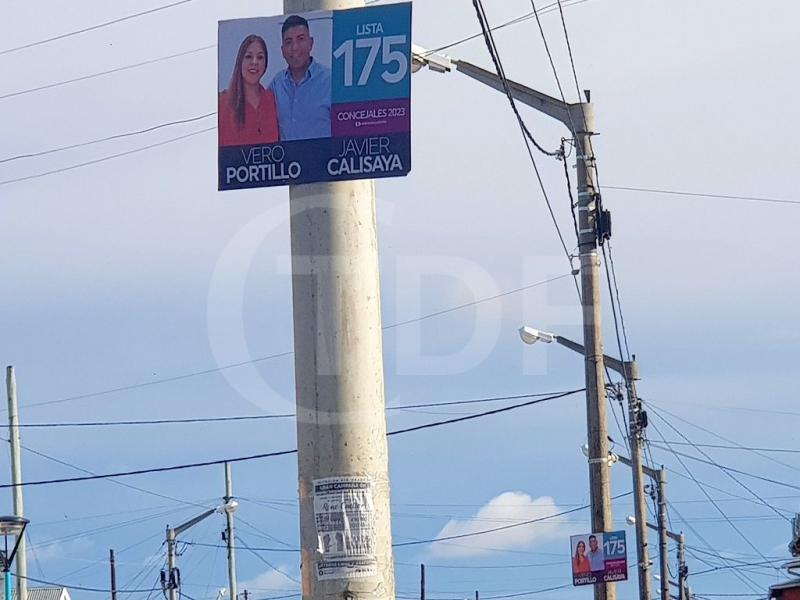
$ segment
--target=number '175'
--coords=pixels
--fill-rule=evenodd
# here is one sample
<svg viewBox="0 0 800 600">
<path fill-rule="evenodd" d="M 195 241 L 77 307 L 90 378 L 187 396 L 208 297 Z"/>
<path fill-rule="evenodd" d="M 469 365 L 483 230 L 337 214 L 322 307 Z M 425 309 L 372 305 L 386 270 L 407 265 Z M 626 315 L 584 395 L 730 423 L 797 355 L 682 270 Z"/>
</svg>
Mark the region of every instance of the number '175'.
<svg viewBox="0 0 800 600">
<path fill-rule="evenodd" d="M 368 49 L 368 55 L 355 85 L 364 86 L 368 83 L 379 54 L 381 54 L 381 62 L 384 69 L 381 74 L 381 78 L 387 83 L 392 84 L 402 81 L 408 72 L 408 59 L 403 51 L 394 48 L 405 44 L 408 36 L 402 35 L 391 36 L 351 39 L 344 42 L 335 50 L 333 55 L 337 59 L 344 57 L 344 87 L 350 87 L 354 85 L 354 54 L 356 49 Z"/>
</svg>

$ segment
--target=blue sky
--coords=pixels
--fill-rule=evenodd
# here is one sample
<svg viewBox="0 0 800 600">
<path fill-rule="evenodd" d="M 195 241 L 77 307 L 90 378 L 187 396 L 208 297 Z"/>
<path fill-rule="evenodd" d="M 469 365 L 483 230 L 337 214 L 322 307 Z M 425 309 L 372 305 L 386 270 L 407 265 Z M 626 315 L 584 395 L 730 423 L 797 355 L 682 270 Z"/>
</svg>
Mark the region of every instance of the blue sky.
<svg viewBox="0 0 800 600">
<path fill-rule="evenodd" d="M 793 199 L 795 158 L 785 102 L 798 92 L 796 26 L 800 8 L 788 0 L 759 4 L 738 0 L 654 2 L 591 0 L 565 8 L 580 84 L 592 90 L 600 134 L 595 140 L 605 204 L 614 216 L 613 249 L 630 346 L 642 366 L 641 396 L 659 408 L 747 446 L 792 448 L 796 441 L 797 278 L 792 243 L 800 215 L 794 205 L 624 192 L 618 186 Z M 292 356 L 197 377 L 36 407 L 30 405 L 191 373 L 292 350 L 287 193 L 285 189 L 217 193 L 213 131 L 121 158 L 18 183 L 2 182 L 124 152 L 214 125 L 206 120 L 33 159 L 0 163 L 3 234 L 0 238 L 0 360 L 16 366 L 22 418 L 27 423 L 91 420 L 173 418 L 291 412 L 294 385 Z M 563 275 L 569 272 L 505 98 L 460 75 L 422 72 L 413 78 L 413 171 L 408 178 L 383 181 L 377 185 L 384 325 L 396 323 Z M 394 541 L 489 528 L 588 503 L 583 398 L 575 396 L 500 415 L 390 439 Z M 385 332 L 386 402 L 394 406 L 582 388 L 582 361 L 561 347 L 523 347 L 515 331 L 523 322 L 578 339 L 581 318 L 572 281 L 565 279 Z M 163 530 L 219 502 L 224 472 L 215 467 L 124 480 L 173 501 L 106 481 L 33 487 L 24 492 L 32 542 L 30 576 L 71 585 L 107 588 L 107 550 L 117 549 L 121 586 L 150 589 L 164 560 Z M 215 109 L 216 62 L 214 48 L 105 76 L 0 99 L 0 159 L 209 113 Z M 194 1 L 144 17 L 1 56 L 0 96 L 215 44 L 217 20 L 282 12 L 279 1 Z M 588 530 L 588 512 L 579 512 L 553 523 L 472 538 L 463 545 L 399 547 L 395 553 L 398 595 L 416 595 L 419 563 L 426 561 L 431 598 L 491 597 L 569 584 L 568 534 Z M 294 422 L 287 419 L 238 423 L 23 431 L 24 446 L 97 473 L 244 455 L 294 447 Z M 728 570 L 697 574 L 721 561 L 700 551 L 752 562 L 762 560 L 712 506 L 673 455 L 653 446 L 653 459 L 670 468 L 669 498 L 688 524 L 673 512 L 672 527 L 686 532 L 694 592 L 708 594 L 752 591 Z M 292 456 L 238 464 L 233 469 L 241 539 L 251 547 L 290 548 L 297 544 L 296 463 Z M 9 5 L 0 27 L 1 51 L 153 7 L 129 0 L 67 4 L 34 1 Z M 721 489 L 707 491 L 763 556 L 785 558 L 789 525 L 717 468 L 686 460 L 696 479 Z M 553 95 L 558 93 L 535 21 L 528 20 L 496 34 L 508 76 Z M 435 48 L 479 31 L 470 1 L 414 0 L 414 42 Z M 259 598 L 294 592 L 299 568 L 296 553 L 239 550 L 239 579 Z M 193 545 L 180 558 L 186 592 L 197 600 L 214 599 L 226 580 L 223 549 Z M 797 486 L 795 454 L 773 455 L 789 467 L 741 450 L 705 449 L 716 461 Z M 537 157 L 563 232 L 572 228 L 561 163 Z M 737 476 L 767 502 L 788 512 L 800 510 L 798 489 Z M 76 476 L 78 472 L 26 450 L 23 467 L 26 480 Z M 569 63 L 557 12 L 541 17 L 562 80 L 568 83 Z M 388 412 L 390 429 L 472 411 L 470 407 Z M 566 131 L 526 108 L 526 122 L 543 145 L 555 148 Z M 492 25 L 527 13 L 530 1 L 486 3 Z M 184 539 L 203 544 L 218 544 L 221 518 L 210 518 Z M 451 49 L 452 54 L 489 67 L 486 47 L 479 39 Z M 692 442 L 719 443 L 712 435 L 663 413 Z M 650 440 L 683 441 L 653 414 Z M 617 464 L 612 473 L 614 494 L 630 491 L 629 471 Z M 589 598 L 590 589 L 537 593 L 537 599 Z M 616 354 L 608 298 L 604 296 L 606 352 Z M 615 522 L 622 528 L 633 507 L 628 496 L 614 503 Z M 760 591 L 783 576 L 762 569 L 750 574 Z M 620 600 L 636 597 L 635 581 L 617 586 Z M 610 414 L 612 437 L 622 439 Z"/>
</svg>

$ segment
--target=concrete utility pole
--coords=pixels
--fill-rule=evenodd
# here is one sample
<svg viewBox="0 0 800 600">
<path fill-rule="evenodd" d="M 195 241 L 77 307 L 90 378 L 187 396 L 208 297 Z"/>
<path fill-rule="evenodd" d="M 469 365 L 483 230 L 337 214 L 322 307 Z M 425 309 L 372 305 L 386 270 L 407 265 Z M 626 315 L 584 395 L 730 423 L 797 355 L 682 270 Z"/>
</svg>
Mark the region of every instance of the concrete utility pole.
<svg viewBox="0 0 800 600">
<path fill-rule="evenodd" d="M 229 600 L 237 600 L 237 584 L 235 559 L 234 514 L 234 510 L 225 510 L 226 520 L 226 535 L 229 585 Z M 225 491 L 224 502 L 226 506 L 233 500 L 231 466 L 227 461 L 224 465 L 225 469 Z"/>
<path fill-rule="evenodd" d="M 666 482 L 666 470 L 662 467 L 658 472 L 656 496 L 658 509 L 657 510 L 657 518 L 659 545 L 661 600 L 670 600 L 669 575 L 668 539 L 667 516 L 667 510 L 665 490 Z"/>
<path fill-rule="evenodd" d="M 24 517 L 23 489 L 22 485 L 20 439 L 19 422 L 14 366 L 7 366 L 6 376 L 11 467 L 12 467 L 12 490 L 14 515 L 18 517 Z M 27 559 L 26 542 L 24 534 L 20 536 L 16 558 L 17 572 L 17 600 L 27 600 L 28 596 L 27 575 Z"/>
<path fill-rule="evenodd" d="M 592 526 L 594 532 L 612 531 L 613 523 L 610 495 L 610 472 L 608 460 L 607 404 L 606 399 L 602 336 L 601 295 L 598 252 L 599 194 L 596 182 L 596 167 L 591 138 L 594 133 L 594 107 L 588 100 L 576 109 L 571 104 L 572 122 L 578 124 L 573 132 L 577 156 L 579 250 L 581 270 L 581 288 L 585 358 L 586 401 L 589 456 Z M 614 600 L 616 596 L 615 584 L 595 585 L 595 600 Z"/>
<path fill-rule="evenodd" d="M 648 534 L 646 525 L 647 515 L 647 508 L 644 487 L 643 459 L 642 452 L 645 418 L 641 406 L 641 402 L 637 394 L 635 382 L 639 379 L 638 365 L 634 356 L 632 361 L 624 363 L 624 373 L 628 402 L 629 424 L 629 435 L 633 481 L 635 516 L 636 521 L 635 526 L 637 546 L 637 554 L 640 600 L 651 600 L 652 596 Z"/>
<path fill-rule="evenodd" d="M 497 74 L 478 67 L 468 62 L 426 52 L 423 48 L 415 47 L 413 51 L 414 63 L 445 73 L 453 68 L 478 81 L 497 90 L 510 95 L 515 99 L 561 122 L 568 127 L 573 137 L 576 149 L 577 169 L 579 246 L 583 332 L 585 356 L 586 405 L 589 455 L 589 474 L 592 532 L 607 532 L 613 529 L 610 489 L 610 473 L 608 457 L 607 407 L 605 389 L 598 245 L 598 241 L 610 236 L 610 224 L 607 213 L 601 210 L 595 160 L 591 139 L 595 132 L 594 109 L 587 90 L 585 103 L 570 104 L 509 80 L 503 81 Z M 595 600 L 616 600 L 616 587 L 613 582 L 595 584 Z"/>
<path fill-rule="evenodd" d="M 110 566 L 111 600 L 117 600 L 116 572 L 116 567 L 114 550 L 110 548 L 109 552 Z"/>
<path fill-rule="evenodd" d="M 290 197 L 298 451 L 302 594 L 305 600 L 355 599 L 360 600 L 395 599 L 395 588 L 391 541 L 390 498 L 385 410 L 380 291 L 374 182 L 370 179 L 349 182 L 317 183 L 290 187 Z M 337 535 L 318 535 L 315 513 L 315 481 L 338 477 L 366 487 L 359 494 L 359 504 L 367 509 L 369 524 L 354 538 L 339 545 Z M 320 9 L 344 9 L 364 6 L 364 0 L 284 0 L 285 14 Z M 370 555 L 362 573 L 355 573 L 341 555 L 352 547 Z"/>
<path fill-rule="evenodd" d="M 667 527 L 666 478 L 666 471 L 663 467 L 657 470 L 642 465 L 640 459 L 638 467 L 640 474 L 640 479 L 642 473 L 651 478 L 655 484 L 655 497 L 657 504 L 657 525 L 652 525 L 646 521 L 645 504 L 636 505 L 637 512 L 635 522 L 638 540 L 641 523 L 654 530 L 658 533 L 659 545 L 660 579 L 660 600 L 670 600 L 669 585 L 668 550 L 668 538 L 673 538 L 679 545 L 679 563 L 684 541 L 683 534 L 678 535 L 669 531 Z M 624 456 L 615 453 L 616 458 L 621 462 L 631 467 L 636 471 L 635 462 Z M 634 439 L 631 435 L 631 444 Z M 683 564 L 685 569 L 685 556 Z"/>
<path fill-rule="evenodd" d="M 226 504 L 219 507 L 210 509 L 178 526 L 173 528 L 167 526 L 166 531 L 167 559 L 167 572 L 161 571 L 161 578 L 162 590 L 168 594 L 168 600 L 178 600 L 178 593 L 181 583 L 180 576 L 180 572 L 177 566 L 177 536 L 216 512 L 221 512 L 227 508 Z"/>
</svg>

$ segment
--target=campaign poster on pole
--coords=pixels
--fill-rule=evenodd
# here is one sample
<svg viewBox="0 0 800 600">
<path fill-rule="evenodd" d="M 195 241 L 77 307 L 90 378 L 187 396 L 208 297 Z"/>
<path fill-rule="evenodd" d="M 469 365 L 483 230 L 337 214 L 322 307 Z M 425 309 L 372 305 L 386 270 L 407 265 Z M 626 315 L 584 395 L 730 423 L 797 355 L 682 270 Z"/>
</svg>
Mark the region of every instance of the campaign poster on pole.
<svg viewBox="0 0 800 600">
<path fill-rule="evenodd" d="M 574 535 L 570 539 L 573 585 L 576 586 L 627 580 L 627 555 L 625 531 L 616 531 L 611 532 Z"/>
<path fill-rule="evenodd" d="M 372 479 L 366 476 L 341 476 L 314 480 L 314 513 L 317 535 L 319 559 L 316 564 L 317 578 L 321 580 L 338 579 L 350 579 L 375 576 L 377 572 L 375 517 Z"/>
<path fill-rule="evenodd" d="M 411 170 L 410 136 L 411 2 L 344 10 L 321 11 L 221 21 L 218 30 L 218 177 L 220 190 L 265 187 L 331 181 L 404 176 Z"/>
</svg>

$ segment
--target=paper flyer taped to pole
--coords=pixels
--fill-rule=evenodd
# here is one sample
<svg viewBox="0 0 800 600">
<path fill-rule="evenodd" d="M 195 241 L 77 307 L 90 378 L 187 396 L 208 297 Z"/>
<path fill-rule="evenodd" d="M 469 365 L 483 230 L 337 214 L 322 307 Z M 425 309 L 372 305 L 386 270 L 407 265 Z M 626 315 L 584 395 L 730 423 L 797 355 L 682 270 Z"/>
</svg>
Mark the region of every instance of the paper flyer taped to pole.
<svg viewBox="0 0 800 600">
<path fill-rule="evenodd" d="M 373 500 L 373 483 L 371 478 L 366 476 L 342 476 L 314 480 L 314 513 L 320 558 L 317 564 L 317 576 L 319 580 L 360 578 L 377 575 L 377 557 L 375 553 L 375 512 Z"/>
</svg>

